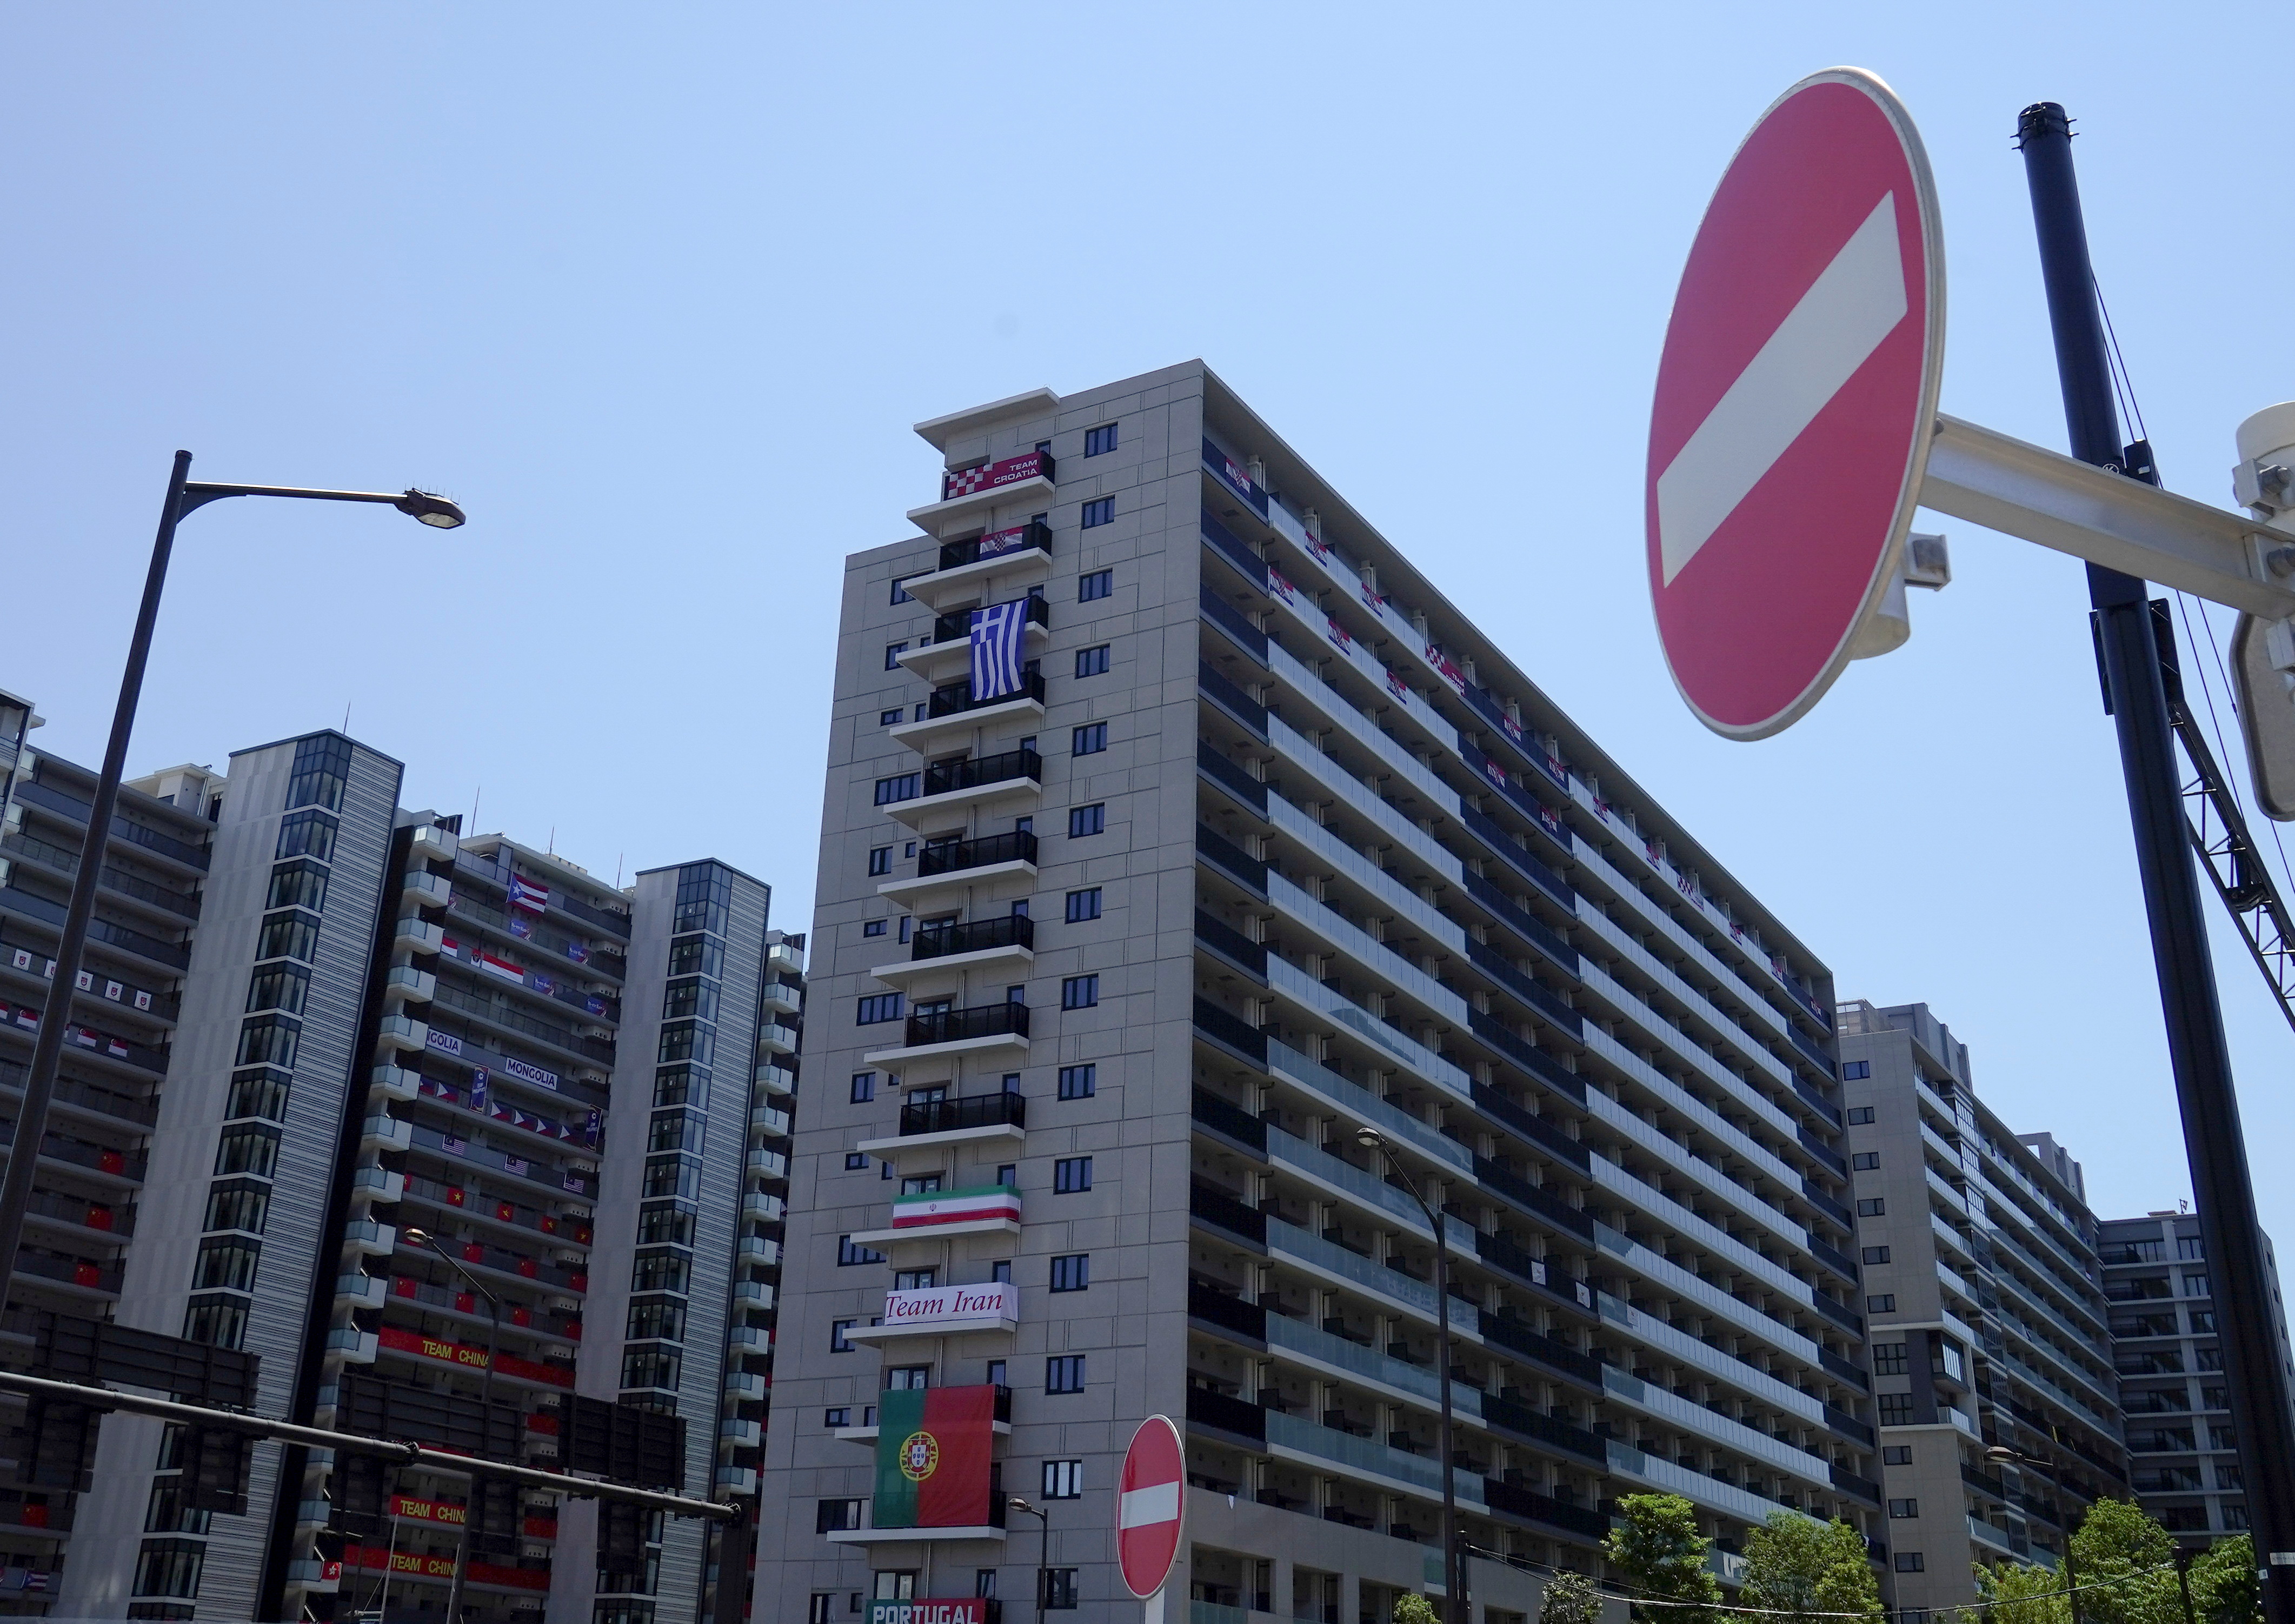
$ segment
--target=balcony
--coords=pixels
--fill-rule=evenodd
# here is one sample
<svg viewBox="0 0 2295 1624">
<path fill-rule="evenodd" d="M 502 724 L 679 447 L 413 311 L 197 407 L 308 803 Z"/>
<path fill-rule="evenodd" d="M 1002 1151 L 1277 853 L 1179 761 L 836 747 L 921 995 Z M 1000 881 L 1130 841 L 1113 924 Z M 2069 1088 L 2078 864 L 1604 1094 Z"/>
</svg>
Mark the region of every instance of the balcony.
<svg viewBox="0 0 2295 1624">
<path fill-rule="evenodd" d="M 775 1293 L 772 1285 L 754 1281 L 739 1281 L 733 1285 L 731 1294 L 732 1304 L 735 1309 L 763 1312 L 770 1311 L 774 1307 Z"/>
<path fill-rule="evenodd" d="M 372 1067 L 370 1075 L 370 1098 L 404 1102 L 413 1099 L 419 1094 L 422 1079 L 418 1072 L 392 1064 L 387 1063 Z"/>
<path fill-rule="evenodd" d="M 761 1424 L 754 1420 L 736 1419 L 721 1420 L 718 1430 L 718 1440 L 721 1447 L 733 1449 L 750 1449 L 759 1447 L 762 1436 Z"/>
<path fill-rule="evenodd" d="M 402 880 L 402 895 L 415 905 L 444 909 L 449 906 L 453 893 L 451 882 L 444 877 L 422 871 L 409 871 Z"/>
<path fill-rule="evenodd" d="M 960 1055 L 1024 1055 L 1029 1048 L 1030 1013 L 1026 1006 L 1010 1001 L 959 1009 L 947 1009 L 908 1016 L 901 1046 L 863 1054 L 863 1064 L 875 1065 Z"/>
<path fill-rule="evenodd" d="M 753 1083 L 771 1093 L 782 1096 L 792 1096 L 796 1086 L 796 1073 L 785 1067 L 774 1065 L 764 1065 L 755 1067 L 753 1073 Z"/>
<path fill-rule="evenodd" d="M 968 887 L 988 884 L 1009 876 L 1032 880 L 1037 873 L 1038 839 L 1031 831 L 1015 831 L 976 839 L 929 841 L 919 849 L 914 878 L 890 881 L 878 886 L 878 894 L 911 910 L 932 906 L 934 898 L 960 896 Z"/>
<path fill-rule="evenodd" d="M 443 951 L 444 931 L 442 926 L 424 922 L 419 917 L 409 915 L 398 919 L 394 936 L 394 946 L 417 953 L 434 954 Z"/>
<path fill-rule="evenodd" d="M 757 1492 L 758 1474 L 755 1467 L 725 1465 L 716 1467 L 715 1481 L 716 1488 L 723 1494 L 743 1498 L 754 1496 Z"/>
<path fill-rule="evenodd" d="M 381 1308 L 388 1294 L 388 1283 L 380 1277 L 362 1274 L 349 1274 L 339 1277 L 336 1289 L 336 1299 L 339 1303 L 347 1302 L 355 1308 Z"/>
<path fill-rule="evenodd" d="M 946 681 L 962 675 L 970 668 L 969 635 L 971 606 L 937 616 L 928 638 L 894 657 L 897 664 L 912 674 L 932 682 Z M 1023 612 L 1023 657 L 1040 655 L 1049 639 L 1049 608 L 1044 599 L 1033 595 L 1022 600 L 1026 606 Z"/>
<path fill-rule="evenodd" d="M 383 1016 L 379 1024 L 378 1043 L 385 1049 L 408 1051 L 420 1055 L 428 1046 L 429 1027 L 426 1023 L 401 1013 Z"/>
<path fill-rule="evenodd" d="M 1026 1101 L 1017 1093 L 991 1093 L 949 1099 L 913 1102 L 902 1106 L 896 1138 L 863 1139 L 854 1148 L 881 1156 L 903 1150 L 961 1143 L 1025 1140 Z"/>
<path fill-rule="evenodd" d="M 339 1355 L 347 1363 L 373 1364 L 380 1348 L 378 1334 L 347 1327 L 329 1331 L 325 1343 L 327 1351 Z"/>
<path fill-rule="evenodd" d="M 437 979 L 436 974 L 408 967 L 396 967 L 388 971 L 384 992 L 387 999 L 428 1002 L 436 997 Z"/>
<path fill-rule="evenodd" d="M 767 1380 L 762 1374 L 729 1370 L 724 1376 L 723 1390 L 726 1397 L 739 1400 L 763 1402 L 766 1398 L 769 1391 Z"/>
<path fill-rule="evenodd" d="M 414 861 L 435 861 L 451 862 L 459 853 L 459 836 L 450 830 L 435 825 L 425 825 L 413 829 L 410 842 L 410 852 Z"/>
<path fill-rule="evenodd" d="M 747 1153 L 744 1165 L 746 1173 L 771 1179 L 785 1179 L 788 1175 L 788 1157 L 780 1152 L 764 1149 L 755 1149 Z"/>
<path fill-rule="evenodd" d="M 772 1106 L 757 1106 L 752 1109 L 748 1121 L 749 1130 L 775 1138 L 788 1138 L 791 1132 L 791 1118 L 786 1110 Z"/>
<path fill-rule="evenodd" d="M 935 921 L 919 926 L 913 934 L 910 960 L 876 967 L 872 974 L 886 983 L 902 987 L 928 974 L 969 969 L 1009 968 L 1021 974 L 1033 960 L 1033 921 L 1025 915 L 1010 915 L 970 921 Z"/>
<path fill-rule="evenodd" d="M 757 1050 L 761 1056 L 770 1057 L 794 1053 L 797 1050 L 799 1040 L 796 1029 L 778 1022 L 768 1022 L 760 1026 L 757 1042 Z"/>
<path fill-rule="evenodd" d="M 758 1193 L 744 1194 L 739 1209 L 742 1218 L 756 1221 L 779 1222 L 785 1217 L 786 1207 L 784 1199 L 778 1196 Z"/>
<path fill-rule="evenodd" d="M 755 1267 L 773 1267 L 779 1264 L 781 1255 L 780 1243 L 767 1237 L 743 1236 L 737 1242 L 736 1264 Z"/>
<path fill-rule="evenodd" d="M 1019 688 L 1001 695 L 976 698 L 968 678 L 935 689 L 927 700 L 925 718 L 891 728 L 887 737 L 926 754 L 946 746 L 946 741 L 961 739 L 975 729 L 1006 721 L 1034 720 L 1044 714 L 1045 682 L 1040 672 L 1025 672 Z"/>
<path fill-rule="evenodd" d="M 369 1220 L 355 1220 L 345 1225 L 345 1245 L 364 1255 L 390 1255 L 396 1248 L 397 1231 L 395 1226 Z"/>
<path fill-rule="evenodd" d="M 796 1015 L 802 1008 L 802 993 L 798 988 L 779 982 L 768 982 L 760 992 L 760 1003 L 764 1009 L 781 1014 Z"/>
<path fill-rule="evenodd" d="M 384 1114 L 379 1114 L 366 1119 L 362 1127 L 362 1148 L 366 1150 L 380 1149 L 408 1150 L 412 1144 L 412 1124 Z"/>
<path fill-rule="evenodd" d="M 403 1198 L 406 1185 L 406 1174 L 371 1165 L 355 1170 L 353 1180 L 353 1194 L 365 1196 L 370 1201 L 387 1204 L 395 1204 Z"/>
<path fill-rule="evenodd" d="M 984 813 L 998 807 L 1013 804 L 1033 805 L 1041 794 L 1041 761 L 1033 747 L 1021 747 L 989 755 L 927 764 L 920 775 L 920 794 L 914 798 L 888 804 L 885 811 L 896 820 L 915 828 L 941 812 L 960 807 Z"/>
<path fill-rule="evenodd" d="M 804 975 L 805 967 L 804 951 L 788 941 L 773 943 L 767 951 L 765 965 L 767 974 Z"/>
</svg>

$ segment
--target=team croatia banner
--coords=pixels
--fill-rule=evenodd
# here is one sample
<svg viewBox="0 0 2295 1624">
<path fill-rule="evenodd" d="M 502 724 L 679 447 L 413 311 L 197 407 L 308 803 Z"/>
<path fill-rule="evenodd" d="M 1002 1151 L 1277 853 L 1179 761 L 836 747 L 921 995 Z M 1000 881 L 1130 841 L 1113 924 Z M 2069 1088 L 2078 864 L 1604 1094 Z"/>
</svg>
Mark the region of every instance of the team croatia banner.
<svg viewBox="0 0 2295 1624">
<path fill-rule="evenodd" d="M 1016 693 L 1022 685 L 1022 657 L 1027 601 L 1025 598 L 971 611 L 969 624 L 972 697 L 976 703 Z"/>
<path fill-rule="evenodd" d="M 880 1393 L 872 1524 L 876 1529 L 989 1526 L 994 1414 L 997 1389 L 992 1385 L 889 1390 Z"/>
<path fill-rule="evenodd" d="M 892 1224 L 893 1228 L 919 1228 L 994 1219 L 1020 1220 L 1020 1204 L 1017 1191 L 1004 1186 L 905 1195 L 894 1198 Z"/>
</svg>

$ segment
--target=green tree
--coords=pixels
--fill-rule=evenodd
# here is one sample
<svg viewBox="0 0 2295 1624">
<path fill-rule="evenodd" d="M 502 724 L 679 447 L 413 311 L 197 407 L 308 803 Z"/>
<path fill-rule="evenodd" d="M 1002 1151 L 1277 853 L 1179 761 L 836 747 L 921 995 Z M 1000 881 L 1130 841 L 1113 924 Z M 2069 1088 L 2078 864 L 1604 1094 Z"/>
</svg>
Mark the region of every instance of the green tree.
<svg viewBox="0 0 2295 1624">
<path fill-rule="evenodd" d="M 1822 1523 L 1794 1511 L 1780 1510 L 1750 1535 L 1746 1546 L 1747 1568 L 1740 1601 L 1746 1605 L 1772 1609 L 1784 1615 L 1802 1617 L 1806 1624 L 1820 1624 L 1815 1615 L 1855 1614 L 1878 1623 L 1883 1610 L 1862 1534 L 1843 1522 Z"/>
<path fill-rule="evenodd" d="M 1617 1503 L 1620 1523 L 1606 1538 L 1602 1551 L 1622 1581 L 1638 1594 L 1630 1598 L 1634 1616 L 1648 1624 L 1711 1624 L 1712 1616 L 1701 1606 L 1643 1607 L 1644 1597 L 1684 1604 L 1713 1604 L 1721 1600 L 1719 1583 L 1705 1566 L 1711 1543 L 1697 1530 L 1694 1505 L 1683 1497 L 1667 1494 L 1637 1494 L 1621 1497 Z"/>
<path fill-rule="evenodd" d="M 1597 1624 L 1602 1603 L 1601 1594 L 1590 1578 L 1577 1572 L 1564 1571 L 1552 1574 L 1545 1580 L 1537 1624 Z"/>
<path fill-rule="evenodd" d="M 2201 1624 L 2260 1624 L 2262 1611 L 2253 1546 L 2249 1535 L 2243 1534 L 2218 1541 L 2193 1562 L 2188 1576 L 2195 1613 Z"/>
<path fill-rule="evenodd" d="M 2181 1624 L 2181 1606 L 2173 1569 L 2174 1542 L 2160 1524 L 2131 1502 L 2104 1498 L 2090 1506 L 2070 1541 L 2079 1587 L 2079 1612 L 2084 1624 Z"/>
<path fill-rule="evenodd" d="M 1981 1604 L 1977 1609 L 1960 1612 L 1960 1624 L 2070 1624 L 2070 1614 L 2063 1581 L 2055 1571 L 2042 1567 L 2012 1563 L 1977 1564 L 1975 1577 Z"/>
<path fill-rule="evenodd" d="M 1421 1594 L 1412 1592 L 1398 1595 L 1393 1611 L 1393 1624 L 1440 1624 L 1438 1614 L 1430 1601 Z"/>
</svg>

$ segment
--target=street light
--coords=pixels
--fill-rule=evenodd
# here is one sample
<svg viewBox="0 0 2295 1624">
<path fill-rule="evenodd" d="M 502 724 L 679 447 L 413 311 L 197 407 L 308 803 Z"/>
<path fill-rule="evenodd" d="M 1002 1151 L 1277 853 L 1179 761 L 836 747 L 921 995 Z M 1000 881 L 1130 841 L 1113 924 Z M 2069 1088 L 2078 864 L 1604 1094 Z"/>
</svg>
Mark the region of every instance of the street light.
<svg viewBox="0 0 2295 1624">
<path fill-rule="evenodd" d="M 1040 1522 L 1040 1559 L 1035 1577 L 1035 1608 L 1036 1624 L 1042 1624 L 1047 1601 L 1049 1520 L 1048 1513 L 1035 1506 L 1024 1498 L 1014 1495 L 1007 1503 L 1011 1511 L 1036 1517 Z"/>
<path fill-rule="evenodd" d="M 2078 1583 L 2072 1548 L 2074 1529 L 2068 1520 L 2065 1525 L 2064 1561 L 2068 1603 L 2073 1624 L 2080 1624 L 2080 1609 L 2078 1598 Z M 1992 1445 L 1985 1450 L 1987 1458 L 1999 1464 L 2034 1467 L 2053 1475 L 2055 1470 L 2053 1463 L 2033 1457 L 2003 1445 Z"/>
<path fill-rule="evenodd" d="M 1465 1593 L 1463 1556 L 1459 1550 L 1458 1514 L 1452 1456 L 1451 1341 L 1449 1311 L 1450 1262 L 1444 1220 L 1429 1203 L 1395 1156 L 1384 1133 L 1364 1126 L 1354 1136 L 1360 1146 L 1381 1155 L 1387 1168 L 1422 1210 L 1433 1234 L 1436 1256 L 1437 1362 L 1440 1400 L 1438 1439 L 1442 1491 L 1442 1542 L 1445 1595 L 1442 1616 L 1446 1624 L 1461 1624 L 1460 1604 Z"/>
<path fill-rule="evenodd" d="M 422 1248 L 449 1265 L 488 1304 L 490 1323 L 486 1363 L 482 1374 L 480 1439 L 491 1440 L 493 1416 L 491 1387 L 496 1359 L 501 1304 L 493 1293 L 478 1281 L 428 1232 L 417 1227 L 400 1230 L 399 1237 L 412 1246 Z M 471 1546 L 471 1526 L 480 1496 L 480 1478 L 474 1470 L 470 1479 L 446 1614 L 446 1624 L 461 1624 L 461 1606 Z"/>
<path fill-rule="evenodd" d="M 79 975 L 175 534 L 179 518 L 209 502 L 233 496 L 253 495 L 388 504 L 428 525 L 449 529 L 465 522 L 460 507 L 442 497 L 417 490 L 389 494 L 189 482 L 190 453 L 178 451 L 170 476 L 104 757 L 54 961 L 53 991 L 40 1024 L 0 1195 L 0 1318 L 4 1316 L 55 1086 L 63 1037 L 77 997 Z"/>
</svg>

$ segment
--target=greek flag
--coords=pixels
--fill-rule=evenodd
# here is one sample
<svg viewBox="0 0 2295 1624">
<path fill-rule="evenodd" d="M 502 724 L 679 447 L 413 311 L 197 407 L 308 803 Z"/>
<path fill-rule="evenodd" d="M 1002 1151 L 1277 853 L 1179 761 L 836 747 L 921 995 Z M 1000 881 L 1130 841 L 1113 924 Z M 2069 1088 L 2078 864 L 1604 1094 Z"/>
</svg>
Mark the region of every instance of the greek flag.
<svg viewBox="0 0 2295 1624">
<path fill-rule="evenodd" d="M 1021 670 L 1026 599 L 992 605 L 970 613 L 971 693 L 976 703 L 1016 693 L 1021 686 Z"/>
</svg>

